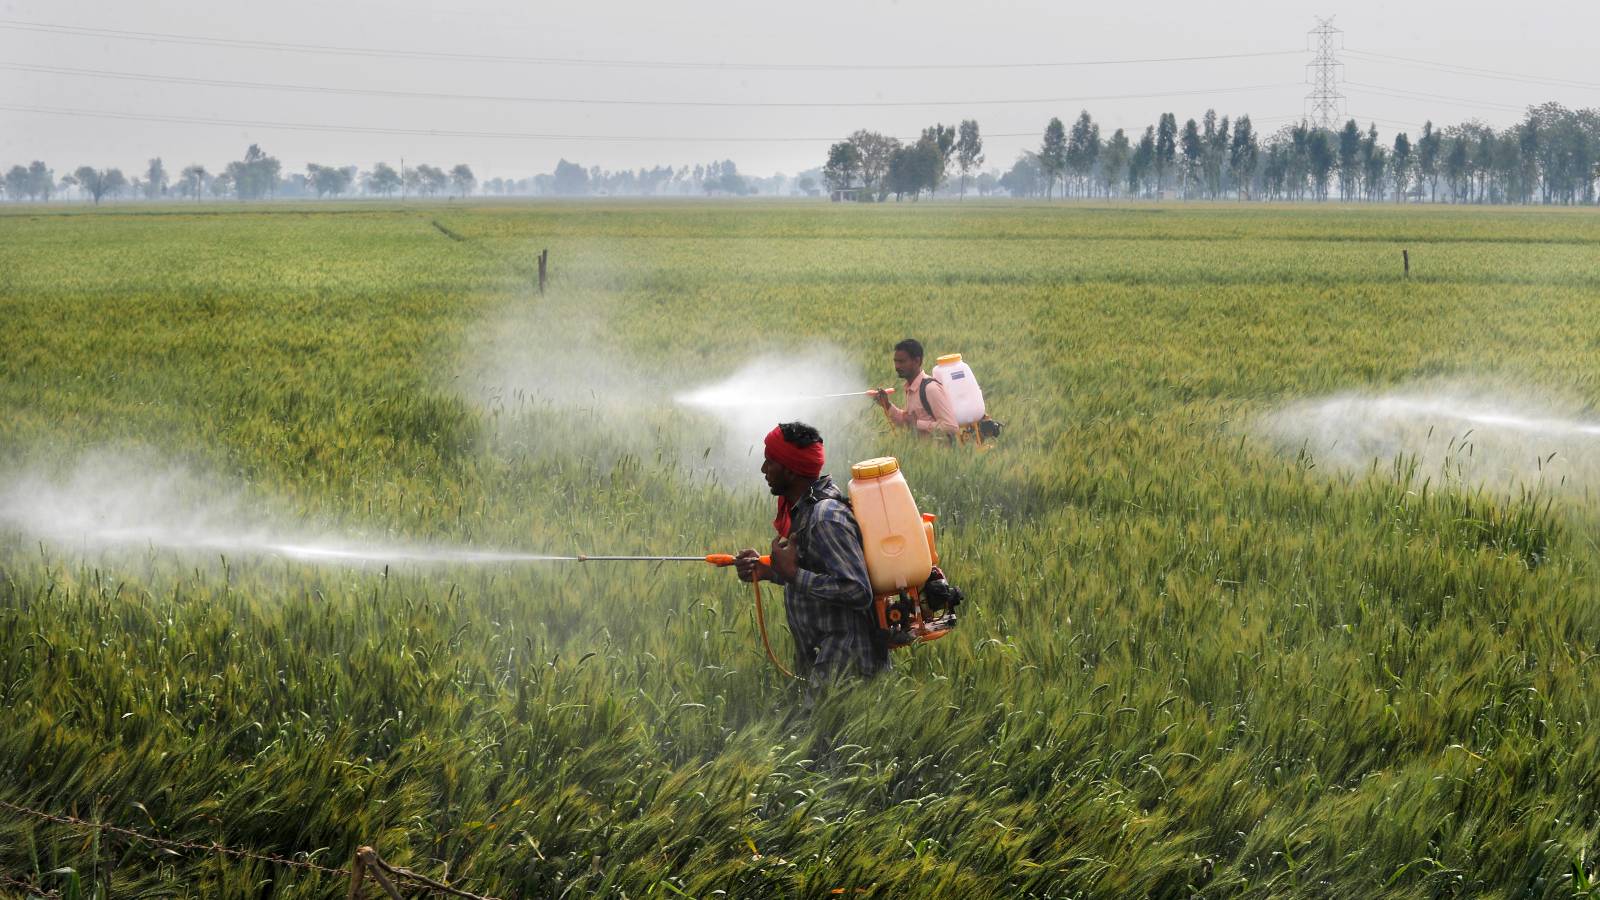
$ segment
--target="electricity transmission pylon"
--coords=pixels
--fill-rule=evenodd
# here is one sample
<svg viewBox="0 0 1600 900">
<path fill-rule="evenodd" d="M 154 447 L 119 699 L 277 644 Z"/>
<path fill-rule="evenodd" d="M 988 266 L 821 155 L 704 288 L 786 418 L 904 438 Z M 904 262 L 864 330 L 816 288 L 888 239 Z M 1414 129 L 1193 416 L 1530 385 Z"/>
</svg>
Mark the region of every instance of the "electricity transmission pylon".
<svg viewBox="0 0 1600 900">
<path fill-rule="evenodd" d="M 1317 55 L 1307 65 L 1307 81 L 1313 88 L 1306 98 L 1306 115 L 1313 126 L 1322 129 L 1333 130 L 1344 114 L 1343 106 L 1344 96 L 1337 88 L 1343 65 L 1334 54 L 1336 50 L 1343 49 L 1342 30 L 1333 26 L 1333 16 L 1326 19 L 1317 17 L 1318 26 L 1308 31 L 1308 46 L 1314 41 Z"/>
</svg>

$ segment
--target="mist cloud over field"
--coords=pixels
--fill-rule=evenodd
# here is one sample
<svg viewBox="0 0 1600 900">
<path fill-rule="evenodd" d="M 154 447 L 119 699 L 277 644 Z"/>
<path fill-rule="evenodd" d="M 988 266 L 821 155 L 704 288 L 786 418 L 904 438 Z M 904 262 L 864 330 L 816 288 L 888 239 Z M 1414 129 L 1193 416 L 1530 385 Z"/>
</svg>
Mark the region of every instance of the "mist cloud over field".
<svg viewBox="0 0 1600 900">
<path fill-rule="evenodd" d="M 464 547 L 368 541 L 298 526 L 270 513 L 259 499 L 252 501 L 241 488 L 179 466 L 107 451 L 88 452 L 65 472 L 30 471 L 13 473 L 0 480 L 0 527 L 61 549 L 89 552 L 154 550 L 208 556 L 260 556 L 323 564 L 455 564 L 532 562 L 550 558 L 536 554 L 510 553 Z"/>
<path fill-rule="evenodd" d="M 1472 486 L 1507 490 L 1520 487 L 1580 490 L 1600 483 L 1600 421 L 1576 405 L 1532 390 L 1450 383 L 1409 386 L 1386 392 L 1348 392 L 1293 402 L 1260 418 L 1259 433 L 1288 452 L 1307 451 L 1317 464 L 1339 471 L 1358 471 L 1399 461 L 1416 464 L 1420 476 L 1440 476 Z"/>
<path fill-rule="evenodd" d="M 829 468 L 837 472 L 865 448 L 866 422 L 878 414 L 867 397 L 826 397 L 870 388 L 857 362 L 827 343 L 802 343 L 789 352 L 752 348 L 749 352 L 708 357 L 682 354 L 650 359 L 628 350 L 614 336 L 603 308 L 549 310 L 543 306 L 519 305 L 481 323 L 462 362 L 460 380 L 470 399 L 488 413 L 519 447 L 536 453 L 583 449 L 594 453 L 654 456 L 658 451 L 676 460 L 687 472 L 714 478 L 731 487 L 760 488 L 761 439 L 778 422 L 802 420 L 820 429 L 828 446 Z"/>
</svg>

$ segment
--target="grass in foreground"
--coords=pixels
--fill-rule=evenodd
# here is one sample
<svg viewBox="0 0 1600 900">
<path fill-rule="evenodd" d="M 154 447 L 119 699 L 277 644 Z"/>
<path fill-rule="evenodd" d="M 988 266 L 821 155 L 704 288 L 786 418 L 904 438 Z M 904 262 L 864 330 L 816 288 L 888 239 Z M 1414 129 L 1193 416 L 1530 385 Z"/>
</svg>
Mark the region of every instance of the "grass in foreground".
<svg viewBox="0 0 1600 900">
<path fill-rule="evenodd" d="M 1485 495 L 1400 464 L 1342 476 L 1252 439 L 1246 423 L 1290 396 L 1483 374 L 1595 400 L 1599 221 L 1593 215 L 1441 210 L 987 206 L 869 209 L 798 206 L 502 206 L 0 216 L 0 457 L 9 471 L 70 472 L 88 449 L 160 460 L 238 487 L 266 516 L 391 538 L 567 551 L 703 552 L 761 541 L 771 512 L 752 471 L 708 481 L 684 470 L 710 438 L 703 423 L 670 410 L 625 418 L 611 399 L 554 402 L 478 389 L 507 343 L 649 403 L 804 333 L 887 379 L 886 348 L 904 334 L 968 355 L 1008 430 L 1003 448 L 979 457 L 904 443 L 866 414 L 830 456 L 836 476 L 853 456 L 895 453 L 939 522 L 949 570 L 974 601 L 957 636 L 899 657 L 896 675 L 832 698 L 811 716 L 759 655 L 748 597 L 725 572 L 652 568 L 339 569 L 260 559 L 181 559 L 155 548 L 103 557 L 7 534 L 0 557 L 0 799 L 195 839 L 343 864 L 365 842 L 393 861 L 496 895 L 822 895 L 837 887 L 941 896 L 1583 896 L 1597 866 L 1595 673 L 1600 617 L 1586 498 Z M 71 866 L 86 887 L 116 896 L 343 896 L 337 880 L 254 864 L 167 855 L 2 815 L 0 871 L 22 878 Z M 544 301 L 527 293 L 532 251 L 549 246 L 558 279 Z M 1413 278 L 1399 278 L 1399 247 L 1412 249 Z"/>
</svg>

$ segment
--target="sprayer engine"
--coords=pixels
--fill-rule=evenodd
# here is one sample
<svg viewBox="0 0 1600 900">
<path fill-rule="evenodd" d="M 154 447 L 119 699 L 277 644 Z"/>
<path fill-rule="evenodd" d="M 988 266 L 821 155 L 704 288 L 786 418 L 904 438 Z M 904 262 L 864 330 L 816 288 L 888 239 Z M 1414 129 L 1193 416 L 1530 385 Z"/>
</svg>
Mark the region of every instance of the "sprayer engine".
<svg viewBox="0 0 1600 900">
<path fill-rule="evenodd" d="M 887 637 L 890 649 L 897 649 L 922 641 L 931 641 L 942 637 L 954 628 L 957 622 L 956 607 L 965 599 L 960 589 L 950 584 L 938 567 L 933 567 L 930 577 L 921 588 L 878 596 L 875 603 L 878 625 Z"/>
</svg>

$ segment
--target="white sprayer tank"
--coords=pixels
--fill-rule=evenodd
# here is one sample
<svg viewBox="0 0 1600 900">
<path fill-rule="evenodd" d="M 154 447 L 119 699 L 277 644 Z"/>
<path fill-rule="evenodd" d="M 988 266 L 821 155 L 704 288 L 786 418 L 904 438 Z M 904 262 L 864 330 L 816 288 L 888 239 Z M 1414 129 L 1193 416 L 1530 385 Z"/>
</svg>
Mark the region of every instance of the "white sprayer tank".
<svg viewBox="0 0 1600 900">
<path fill-rule="evenodd" d="M 866 563 L 874 594 L 882 595 L 921 588 L 929 576 L 933 565 L 928 530 L 895 457 L 882 457 L 852 465 L 849 495 L 855 517 L 861 529 Z"/>
<path fill-rule="evenodd" d="M 982 391 L 971 369 L 962 359 L 961 353 L 939 356 L 931 375 L 943 386 L 951 404 L 958 425 L 966 426 L 977 422 L 987 413 Z"/>
</svg>

